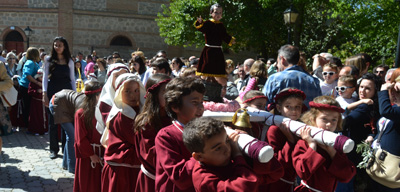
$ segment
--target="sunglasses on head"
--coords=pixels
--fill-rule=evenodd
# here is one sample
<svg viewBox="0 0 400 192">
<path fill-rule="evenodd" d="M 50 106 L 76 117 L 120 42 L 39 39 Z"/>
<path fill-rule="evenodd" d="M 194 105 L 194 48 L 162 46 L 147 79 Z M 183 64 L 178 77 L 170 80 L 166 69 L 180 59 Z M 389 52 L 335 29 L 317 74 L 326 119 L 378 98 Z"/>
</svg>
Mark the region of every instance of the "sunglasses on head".
<svg viewBox="0 0 400 192">
<path fill-rule="evenodd" d="M 331 71 L 329 72 L 322 72 L 323 75 L 326 76 L 329 74 L 331 76 L 335 74 L 336 73 Z"/>
<path fill-rule="evenodd" d="M 347 90 L 345 89 L 352 88 L 354 87 L 341 86 L 339 87 L 340 86 L 335 86 L 335 90 L 338 92 L 343 92 Z"/>
</svg>

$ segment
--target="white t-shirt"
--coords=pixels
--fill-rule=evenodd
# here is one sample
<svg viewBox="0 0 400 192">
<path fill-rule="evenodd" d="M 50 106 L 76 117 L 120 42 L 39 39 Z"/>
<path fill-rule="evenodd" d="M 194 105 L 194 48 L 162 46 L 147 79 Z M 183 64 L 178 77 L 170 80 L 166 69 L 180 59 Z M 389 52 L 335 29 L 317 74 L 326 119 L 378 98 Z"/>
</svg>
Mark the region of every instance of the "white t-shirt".
<svg viewBox="0 0 400 192">
<path fill-rule="evenodd" d="M 334 89 L 337 85 L 337 81 L 332 82 L 334 83 L 328 84 L 323 81 L 320 81 L 320 86 L 322 94 L 322 95 L 327 96 L 332 96 L 332 94 L 335 98 L 337 95 L 337 93 L 335 89 Z"/>
<path fill-rule="evenodd" d="M 352 103 L 358 100 L 356 97 L 353 97 L 349 99 L 343 98 L 342 96 L 338 96 L 337 98 L 336 96 L 336 100 L 345 111 L 346 112 L 342 113 L 342 119 L 343 119 L 348 115 L 348 111 L 346 110 L 348 105 L 351 103 Z"/>
</svg>

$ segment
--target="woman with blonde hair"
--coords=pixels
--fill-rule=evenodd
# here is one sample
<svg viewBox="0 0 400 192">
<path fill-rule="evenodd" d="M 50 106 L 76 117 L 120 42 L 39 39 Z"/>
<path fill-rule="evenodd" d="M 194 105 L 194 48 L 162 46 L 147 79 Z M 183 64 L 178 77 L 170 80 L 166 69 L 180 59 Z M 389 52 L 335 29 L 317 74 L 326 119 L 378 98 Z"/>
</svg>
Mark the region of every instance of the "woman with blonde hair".
<svg viewBox="0 0 400 192">
<path fill-rule="evenodd" d="M 258 60 L 256 61 L 255 61 L 250 70 L 250 79 L 247 84 L 244 91 L 240 93 L 239 97 L 241 98 L 239 99 L 243 99 L 243 97 L 248 91 L 253 90 L 262 90 L 267 80 L 267 77 L 268 71 L 264 62 Z"/>
<path fill-rule="evenodd" d="M 40 68 L 38 63 L 40 60 L 39 54 L 39 50 L 35 47 L 29 47 L 26 55 L 27 61 L 24 63 L 22 76 L 19 80 L 19 94 L 21 94 L 23 102 L 23 108 L 22 110 L 24 122 L 26 127 L 28 127 L 29 121 L 28 123 L 29 117 L 30 105 L 31 97 L 28 93 L 29 82 L 30 83 L 34 83 L 41 87 L 42 83 L 34 78 L 39 68 Z"/>
</svg>

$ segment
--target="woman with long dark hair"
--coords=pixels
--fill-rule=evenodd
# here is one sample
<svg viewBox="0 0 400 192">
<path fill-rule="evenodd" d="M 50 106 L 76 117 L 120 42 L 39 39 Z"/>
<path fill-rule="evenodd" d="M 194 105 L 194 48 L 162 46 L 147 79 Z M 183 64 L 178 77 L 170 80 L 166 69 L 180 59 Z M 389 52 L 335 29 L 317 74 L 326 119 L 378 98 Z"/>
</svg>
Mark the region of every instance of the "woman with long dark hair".
<svg viewBox="0 0 400 192">
<path fill-rule="evenodd" d="M 378 92 L 381 88 L 381 79 L 375 75 L 371 73 L 366 73 L 360 78 L 360 82 L 357 88 L 357 92 L 360 100 L 370 100 L 372 101 L 360 104 L 348 114 L 348 116 L 344 119 L 343 128 L 343 134 L 349 137 L 354 141 L 356 145 L 367 139 L 368 136 L 376 131 L 376 124 L 380 117 L 379 110 L 378 96 Z M 358 169 L 357 173 L 353 181 L 354 183 L 355 191 L 363 191 L 368 177 L 364 170 Z M 357 166 L 362 160 L 361 154 L 357 154 L 355 149 L 348 154 L 349 159 Z"/>
<path fill-rule="evenodd" d="M 137 56 L 135 56 L 135 57 L 131 59 L 129 63 L 132 72 L 133 74 L 133 70 L 134 71 L 136 75 L 140 76 L 142 83 L 143 81 L 144 75 L 147 69 L 145 65 L 145 63 L 142 58 L 143 57 Z"/>
<path fill-rule="evenodd" d="M 67 89 L 76 90 L 75 82 L 74 67 L 74 63 L 72 59 L 68 44 L 64 37 L 56 37 L 53 42 L 53 46 L 52 48 L 51 55 L 45 58 L 43 80 L 43 99 L 44 105 L 48 107 L 49 103 L 49 99 L 56 93 L 63 89 Z M 66 142 L 64 156 L 68 159 L 70 170 L 75 167 L 74 145 L 74 132 L 73 127 L 65 128 L 64 129 L 66 133 Z M 55 159 L 59 150 L 57 126 L 54 123 L 54 119 L 50 112 L 49 119 L 50 153 L 50 158 Z"/>
</svg>

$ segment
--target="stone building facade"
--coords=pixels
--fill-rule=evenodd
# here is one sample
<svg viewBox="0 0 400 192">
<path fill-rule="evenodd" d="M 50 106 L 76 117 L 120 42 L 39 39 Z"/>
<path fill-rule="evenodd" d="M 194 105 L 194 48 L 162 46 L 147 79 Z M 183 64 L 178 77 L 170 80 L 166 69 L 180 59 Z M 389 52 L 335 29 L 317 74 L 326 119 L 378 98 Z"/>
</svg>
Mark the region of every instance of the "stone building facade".
<svg viewBox="0 0 400 192">
<path fill-rule="evenodd" d="M 85 55 L 89 54 L 94 49 L 100 57 L 109 55 L 114 51 L 118 51 L 123 58 L 130 58 L 130 53 L 138 49 L 143 51 L 148 58 L 152 57 L 159 50 L 166 50 L 170 58 L 177 56 L 181 56 L 188 57 L 192 55 L 200 55 L 200 49 L 171 46 L 166 45 L 163 39 L 159 34 L 159 29 L 155 20 L 157 13 L 162 11 L 161 4 L 169 4 L 169 0 L 0 0 L 0 44 L 2 44 L 4 49 L 10 50 L 15 49 L 19 52 L 27 49 L 28 37 L 23 30 L 28 26 L 33 30 L 33 34 L 29 36 L 29 45 L 32 46 L 45 48 L 46 52 L 50 52 L 54 37 L 59 36 L 63 36 L 68 40 L 72 55 L 81 52 Z M 247 57 L 242 55 L 233 56 L 239 60 Z"/>
</svg>

